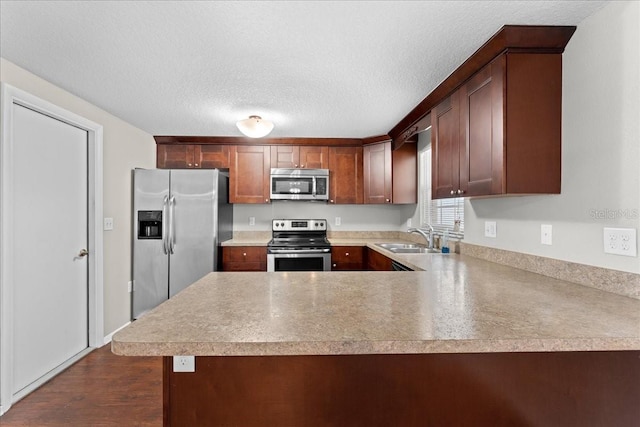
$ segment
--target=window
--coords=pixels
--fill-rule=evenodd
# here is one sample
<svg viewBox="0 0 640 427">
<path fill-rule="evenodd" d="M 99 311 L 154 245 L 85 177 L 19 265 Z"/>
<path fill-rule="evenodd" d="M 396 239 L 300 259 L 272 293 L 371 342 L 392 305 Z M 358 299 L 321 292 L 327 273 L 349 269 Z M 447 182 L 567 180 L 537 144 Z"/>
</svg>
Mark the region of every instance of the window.
<svg viewBox="0 0 640 427">
<path fill-rule="evenodd" d="M 425 227 L 429 224 L 433 226 L 437 234 L 441 234 L 448 229 L 451 236 L 461 238 L 464 236 L 464 198 L 452 198 L 431 200 L 431 146 L 429 145 L 419 153 L 419 199 L 421 223 L 420 226 Z"/>
</svg>

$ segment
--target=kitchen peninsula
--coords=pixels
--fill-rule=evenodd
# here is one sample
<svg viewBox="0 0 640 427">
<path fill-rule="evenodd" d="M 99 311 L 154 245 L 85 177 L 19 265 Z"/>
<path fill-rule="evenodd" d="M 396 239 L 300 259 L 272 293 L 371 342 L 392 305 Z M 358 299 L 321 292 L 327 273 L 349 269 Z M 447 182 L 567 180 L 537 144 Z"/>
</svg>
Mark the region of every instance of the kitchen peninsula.
<svg viewBox="0 0 640 427">
<path fill-rule="evenodd" d="M 112 344 L 113 353 L 130 356 L 164 356 L 165 425 L 470 425 L 631 425 L 639 419 L 640 377 L 640 301 L 461 255 L 400 255 L 401 260 L 424 271 L 408 272 L 345 272 L 211 273 L 115 335 Z M 173 372 L 173 355 L 195 355 L 195 373 Z"/>
</svg>

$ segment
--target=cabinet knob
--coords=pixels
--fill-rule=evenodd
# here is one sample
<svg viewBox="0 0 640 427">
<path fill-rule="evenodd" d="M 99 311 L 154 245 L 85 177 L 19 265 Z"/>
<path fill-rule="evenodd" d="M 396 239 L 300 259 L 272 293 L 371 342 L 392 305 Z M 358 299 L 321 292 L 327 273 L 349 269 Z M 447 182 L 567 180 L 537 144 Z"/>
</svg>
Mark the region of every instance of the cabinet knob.
<svg viewBox="0 0 640 427">
<path fill-rule="evenodd" d="M 199 166 L 198 163 L 194 163 L 196 164 L 193 166 L 198 167 Z"/>
<path fill-rule="evenodd" d="M 464 191 L 460 189 L 458 189 L 457 192 L 458 195 L 464 194 Z"/>
<path fill-rule="evenodd" d="M 456 194 L 455 190 L 451 190 L 450 193 L 451 195 L 455 195 Z"/>
<path fill-rule="evenodd" d="M 386 199 L 386 202 L 389 203 L 390 203 L 390 199 Z"/>
<path fill-rule="evenodd" d="M 332 267 L 334 267 L 334 268 L 338 265 L 334 263 L 333 265 L 332 263 Z"/>
<path fill-rule="evenodd" d="M 332 200 L 331 198 L 330 203 L 335 203 L 333 199 Z"/>
<path fill-rule="evenodd" d="M 349 255 L 348 251 L 346 254 L 345 252 L 345 256 L 349 256 Z"/>
<path fill-rule="evenodd" d="M 293 165 L 295 166 L 293 167 L 298 168 L 298 165 L 296 164 Z"/>
<path fill-rule="evenodd" d="M 191 167 L 192 167 L 192 163 L 188 163 L 188 166 Z"/>
<path fill-rule="evenodd" d="M 268 204 L 269 200 L 270 199 L 265 199 L 265 203 L 266 201 Z"/>
<path fill-rule="evenodd" d="M 301 168 L 304 168 L 306 166 L 304 165 L 300 165 Z"/>
<path fill-rule="evenodd" d="M 247 257 L 245 256 L 247 255 L 246 252 L 245 253 L 244 251 L 243 256 Z"/>
</svg>

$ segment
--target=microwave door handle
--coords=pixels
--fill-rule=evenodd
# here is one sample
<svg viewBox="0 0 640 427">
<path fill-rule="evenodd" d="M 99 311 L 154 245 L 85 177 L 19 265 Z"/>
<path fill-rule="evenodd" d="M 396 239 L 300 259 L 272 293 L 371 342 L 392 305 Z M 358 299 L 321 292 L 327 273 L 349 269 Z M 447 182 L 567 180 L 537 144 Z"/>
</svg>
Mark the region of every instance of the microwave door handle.
<svg viewBox="0 0 640 427">
<path fill-rule="evenodd" d="M 317 191 L 316 182 L 316 177 L 314 176 L 312 176 L 312 195 L 315 199 Z"/>
<path fill-rule="evenodd" d="M 162 213 L 162 234 L 163 252 L 165 255 L 168 254 L 168 246 L 167 225 L 168 219 L 167 214 L 168 196 L 164 196 L 163 202 Z"/>
</svg>

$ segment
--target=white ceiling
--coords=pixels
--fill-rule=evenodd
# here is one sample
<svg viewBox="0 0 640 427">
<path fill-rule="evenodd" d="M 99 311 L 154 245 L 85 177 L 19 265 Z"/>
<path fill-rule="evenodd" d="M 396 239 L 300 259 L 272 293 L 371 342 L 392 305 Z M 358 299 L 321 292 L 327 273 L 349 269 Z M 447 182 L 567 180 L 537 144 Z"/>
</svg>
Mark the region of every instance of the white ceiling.
<svg viewBox="0 0 640 427">
<path fill-rule="evenodd" d="M 457 67 L 505 24 L 556 25 L 575 25 L 607 3 L 602 1 L 235 1 L 214 2 L 168 1 L 0 1 L 0 56 L 16 64 L 154 135 L 197 135 L 240 136 L 234 122 L 255 113 L 276 122 L 271 137 L 367 137 L 386 133 Z"/>
</svg>

